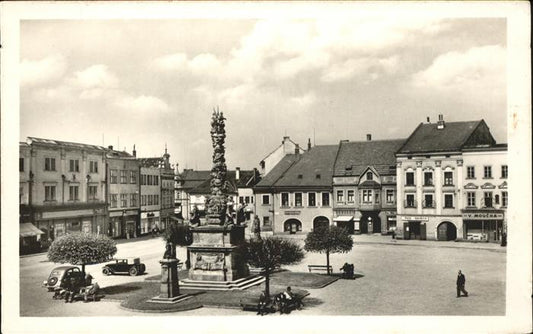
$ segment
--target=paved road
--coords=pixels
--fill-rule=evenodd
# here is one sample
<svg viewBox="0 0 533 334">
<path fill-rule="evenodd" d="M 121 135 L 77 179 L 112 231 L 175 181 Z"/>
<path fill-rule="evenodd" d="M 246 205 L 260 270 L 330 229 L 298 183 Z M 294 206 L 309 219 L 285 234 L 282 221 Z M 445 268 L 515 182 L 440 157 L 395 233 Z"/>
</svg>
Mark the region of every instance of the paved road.
<svg viewBox="0 0 533 334">
<path fill-rule="evenodd" d="M 306 300 L 306 306 L 298 315 L 505 315 L 505 279 L 506 257 L 505 249 L 495 245 L 487 245 L 431 242 L 404 241 L 399 244 L 391 242 L 389 237 L 355 236 L 356 245 L 349 254 L 332 254 L 331 262 L 336 271 L 345 262 L 355 263 L 356 272 L 365 276 L 354 280 L 340 280 L 322 289 L 310 289 L 310 295 Z M 97 303 L 79 303 L 67 304 L 54 300 L 40 285 L 56 264 L 47 262 L 44 254 L 20 258 L 21 301 L 20 306 L 20 316 L 111 316 L 140 315 L 157 316 L 157 314 L 134 313 L 120 308 L 118 302 L 104 301 Z M 147 267 L 147 275 L 160 273 L 159 261 L 164 250 L 164 243 L 160 238 L 118 244 L 118 257 L 140 256 Z M 140 280 L 147 276 L 108 276 L 101 274 L 101 265 L 93 265 L 86 268 L 103 287 Z M 178 315 L 254 315 L 251 311 L 244 313 L 238 310 L 203 308 L 197 310 L 182 312 Z M 309 253 L 301 264 L 287 267 L 291 271 L 307 271 L 307 264 L 324 264 L 326 255 Z M 462 269 L 467 278 L 466 288 L 471 295 L 467 298 L 456 298 L 455 285 L 456 271 Z M 185 260 L 185 248 L 178 248 L 178 257 Z"/>
</svg>

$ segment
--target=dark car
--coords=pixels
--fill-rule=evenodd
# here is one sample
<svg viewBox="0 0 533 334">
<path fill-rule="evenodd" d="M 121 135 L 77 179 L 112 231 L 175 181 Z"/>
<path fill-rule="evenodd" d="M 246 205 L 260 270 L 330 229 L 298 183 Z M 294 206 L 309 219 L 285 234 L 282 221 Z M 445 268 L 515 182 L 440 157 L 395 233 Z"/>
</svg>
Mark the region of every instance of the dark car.
<svg viewBox="0 0 533 334">
<path fill-rule="evenodd" d="M 50 292 L 57 288 L 62 288 L 66 280 L 69 279 L 75 284 L 79 286 L 84 286 L 85 280 L 85 275 L 78 267 L 74 266 L 61 266 L 53 269 L 50 274 L 47 280 L 43 282 L 43 286 L 47 288 Z"/>
<path fill-rule="evenodd" d="M 102 269 L 102 272 L 106 275 L 110 275 L 120 273 L 127 273 L 132 276 L 135 276 L 144 273 L 146 269 L 145 264 L 141 263 L 139 258 L 134 258 L 132 259 L 115 259 L 113 263 L 106 264 Z"/>
</svg>

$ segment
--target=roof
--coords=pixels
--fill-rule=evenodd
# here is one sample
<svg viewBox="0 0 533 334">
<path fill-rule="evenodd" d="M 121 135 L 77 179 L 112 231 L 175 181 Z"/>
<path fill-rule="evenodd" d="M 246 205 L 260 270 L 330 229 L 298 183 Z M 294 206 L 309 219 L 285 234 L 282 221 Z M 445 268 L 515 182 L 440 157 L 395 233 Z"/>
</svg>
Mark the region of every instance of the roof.
<svg viewBox="0 0 533 334">
<path fill-rule="evenodd" d="M 164 159 L 161 157 L 154 157 L 152 158 L 138 158 L 139 161 L 142 167 L 156 167 L 158 168 L 164 165 Z"/>
<path fill-rule="evenodd" d="M 288 155 L 283 159 L 276 166 L 258 185 L 258 187 L 264 186 L 275 187 L 330 187 L 332 183 L 333 171 L 334 164 L 338 149 L 338 145 L 320 145 L 314 147 L 306 152 L 300 154 Z M 262 181 L 268 178 L 267 183 Z"/>
<path fill-rule="evenodd" d="M 411 154 L 431 152 L 454 152 L 459 151 L 466 146 L 475 146 L 481 144 L 495 145 L 495 142 L 488 128 L 483 120 L 478 121 L 446 122 L 443 129 L 437 129 L 438 123 L 432 123 L 427 124 L 421 123 L 414 131 L 402 147 L 398 150 L 397 154 Z"/>
<path fill-rule="evenodd" d="M 268 158 L 268 157 L 274 153 L 281 147 L 282 147 L 284 142 L 281 142 L 283 143 L 278 146 L 272 151 L 264 157 L 261 161 L 263 161 Z M 284 141 L 286 139 L 292 143 L 296 146 L 298 146 L 300 151 L 301 151 L 305 152 L 306 150 L 301 147 L 300 146 L 300 145 L 296 143 L 289 137 L 284 137 Z"/>
<path fill-rule="evenodd" d="M 183 181 L 182 188 L 192 194 L 207 194 L 211 191 L 210 187 L 211 171 L 199 171 L 189 170 L 185 169 L 179 176 L 182 181 Z M 240 170 L 239 180 L 236 180 L 236 171 L 227 171 L 226 175 L 226 179 L 228 187 L 228 191 L 235 194 L 239 188 L 253 187 L 259 179 L 258 172 L 254 170 Z"/>
<path fill-rule="evenodd" d="M 109 151 L 105 147 L 94 145 L 86 144 L 71 142 L 55 140 L 51 139 L 47 139 L 32 137 L 27 137 L 29 144 L 41 144 L 51 146 L 60 146 L 77 149 L 87 149 L 103 151 Z"/>
<path fill-rule="evenodd" d="M 369 166 L 373 167 L 375 171 L 381 175 L 385 175 L 396 174 L 396 159 L 395 154 L 405 141 L 405 139 L 396 139 L 392 140 L 380 140 L 349 142 L 341 142 L 338 155 L 335 163 L 334 176 L 357 176 L 362 174 Z"/>
</svg>

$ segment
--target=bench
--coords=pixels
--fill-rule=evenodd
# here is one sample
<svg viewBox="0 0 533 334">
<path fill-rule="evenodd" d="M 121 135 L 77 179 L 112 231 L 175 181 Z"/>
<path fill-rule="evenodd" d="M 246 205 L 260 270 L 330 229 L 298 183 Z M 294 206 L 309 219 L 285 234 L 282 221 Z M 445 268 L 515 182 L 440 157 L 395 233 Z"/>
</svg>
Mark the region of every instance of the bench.
<svg viewBox="0 0 533 334">
<path fill-rule="evenodd" d="M 245 298 L 240 299 L 240 305 L 242 310 L 245 311 L 258 311 L 259 297 L 249 297 Z M 270 313 L 275 312 L 274 304 L 272 300 L 268 301 L 264 309 L 267 313 Z"/>
<path fill-rule="evenodd" d="M 332 273 L 333 271 L 332 266 L 322 265 L 308 265 L 308 268 L 309 272 L 316 271 L 320 271 L 327 272 L 329 266 L 329 272 Z"/>
</svg>

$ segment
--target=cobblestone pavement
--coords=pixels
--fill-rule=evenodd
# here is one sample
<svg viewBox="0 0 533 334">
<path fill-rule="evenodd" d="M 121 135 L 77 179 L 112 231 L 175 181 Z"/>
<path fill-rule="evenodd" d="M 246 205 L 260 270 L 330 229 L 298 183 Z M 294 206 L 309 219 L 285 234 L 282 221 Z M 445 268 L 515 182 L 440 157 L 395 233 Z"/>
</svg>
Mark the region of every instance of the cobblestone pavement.
<svg viewBox="0 0 533 334">
<path fill-rule="evenodd" d="M 390 237 L 369 235 L 365 236 L 355 236 L 355 246 L 349 254 L 332 254 L 330 258 L 334 270 L 338 272 L 344 262 L 354 263 L 356 272 L 362 276 L 355 280 L 340 280 L 322 289 L 309 289 L 311 295 L 306 298 L 304 309 L 293 313 L 299 315 L 490 315 L 505 315 L 505 283 L 506 255 L 505 248 L 495 244 L 483 244 L 406 240 L 394 242 Z M 120 308 L 119 303 L 108 299 L 95 303 L 80 303 L 67 304 L 54 300 L 40 285 L 56 265 L 46 261 L 46 255 L 23 256 L 20 260 L 20 312 L 21 316 L 51 317 L 58 316 L 160 316 L 152 313 L 135 313 Z M 164 242 L 157 238 L 119 244 L 117 257 L 140 256 L 147 267 L 147 275 L 160 273 L 159 261 L 164 249 Z M 143 280 L 147 276 L 104 276 L 101 272 L 101 265 L 94 265 L 86 267 L 102 287 Z M 231 309 L 202 308 L 176 314 L 180 316 L 193 315 L 239 315 L 251 316 L 255 313 Z M 285 267 L 289 270 L 307 272 L 307 264 L 325 264 L 325 254 L 309 253 L 301 264 Z M 466 289 L 469 293 L 469 298 L 456 298 L 455 284 L 456 274 L 460 268 L 465 274 L 467 279 Z M 178 257 L 185 260 L 185 248 L 178 248 Z M 299 243 L 303 244 L 302 238 L 295 238 Z"/>
</svg>

